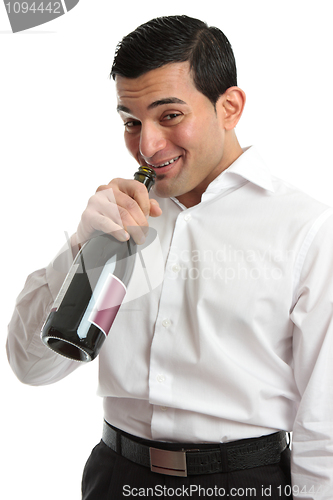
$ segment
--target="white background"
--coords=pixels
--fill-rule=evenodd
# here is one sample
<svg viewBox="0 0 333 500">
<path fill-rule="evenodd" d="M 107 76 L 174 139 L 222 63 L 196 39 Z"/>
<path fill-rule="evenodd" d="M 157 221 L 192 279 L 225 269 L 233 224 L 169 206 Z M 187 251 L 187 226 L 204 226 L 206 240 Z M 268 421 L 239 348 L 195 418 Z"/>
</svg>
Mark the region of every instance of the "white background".
<svg viewBox="0 0 333 500">
<path fill-rule="evenodd" d="M 100 439 L 102 424 L 102 402 L 96 395 L 98 361 L 83 366 L 68 378 L 52 386 L 36 387 L 25 386 L 18 381 L 8 365 L 5 350 L 6 332 L 16 298 L 30 272 L 46 265 L 65 241 L 65 231 L 73 233 L 87 201 L 99 185 L 107 183 L 115 176 L 132 177 L 137 165 L 126 151 L 122 139 L 122 124 L 115 111 L 114 84 L 108 77 L 116 44 L 121 38 L 140 24 L 160 15 L 185 14 L 202 19 L 224 31 L 233 46 L 238 66 L 239 85 L 247 94 L 246 109 L 237 130 L 242 147 L 255 144 L 275 175 L 283 178 L 320 200 L 332 206 L 332 157 L 331 153 L 333 98 L 331 0 L 281 0 L 207 0 L 203 2 L 182 2 L 171 0 L 167 2 L 92 0 L 80 0 L 79 4 L 67 14 L 49 23 L 24 32 L 12 34 L 4 5 L 0 3 L 0 92 L 1 238 L 2 281 L 1 286 L 1 421 L 2 491 L 6 500 L 30 499 L 39 500 L 79 500 L 82 469 L 91 449 Z"/>
</svg>

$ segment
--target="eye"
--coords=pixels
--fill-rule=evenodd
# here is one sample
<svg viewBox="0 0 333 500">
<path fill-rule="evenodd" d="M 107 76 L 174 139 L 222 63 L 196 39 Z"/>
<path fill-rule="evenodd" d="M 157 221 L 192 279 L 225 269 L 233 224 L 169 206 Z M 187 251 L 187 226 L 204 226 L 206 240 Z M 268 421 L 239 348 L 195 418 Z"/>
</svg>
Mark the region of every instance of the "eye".
<svg viewBox="0 0 333 500">
<path fill-rule="evenodd" d="M 141 122 L 140 122 L 136 120 L 129 120 L 125 122 L 124 125 L 127 132 L 135 132 L 137 128 L 141 126 Z"/>
<path fill-rule="evenodd" d="M 176 118 L 181 115 L 178 113 L 170 113 L 166 115 L 165 115 L 163 119 L 167 120 L 171 120 Z"/>
<path fill-rule="evenodd" d="M 173 113 L 169 113 L 163 116 L 161 121 L 168 125 L 173 125 L 179 123 L 180 120 L 182 119 L 183 115 L 182 113 L 174 112 Z"/>
</svg>

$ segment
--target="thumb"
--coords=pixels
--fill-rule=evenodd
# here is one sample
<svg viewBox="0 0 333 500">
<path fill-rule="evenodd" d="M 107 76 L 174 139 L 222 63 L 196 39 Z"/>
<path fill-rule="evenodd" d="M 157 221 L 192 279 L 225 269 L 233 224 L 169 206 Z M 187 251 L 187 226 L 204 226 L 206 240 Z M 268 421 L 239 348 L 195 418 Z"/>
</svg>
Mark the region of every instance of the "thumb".
<svg viewBox="0 0 333 500">
<path fill-rule="evenodd" d="M 161 215 L 162 213 L 162 211 L 160 207 L 158 202 L 156 200 L 152 199 L 150 201 L 150 211 L 149 215 L 153 217 L 157 217 Z"/>
</svg>

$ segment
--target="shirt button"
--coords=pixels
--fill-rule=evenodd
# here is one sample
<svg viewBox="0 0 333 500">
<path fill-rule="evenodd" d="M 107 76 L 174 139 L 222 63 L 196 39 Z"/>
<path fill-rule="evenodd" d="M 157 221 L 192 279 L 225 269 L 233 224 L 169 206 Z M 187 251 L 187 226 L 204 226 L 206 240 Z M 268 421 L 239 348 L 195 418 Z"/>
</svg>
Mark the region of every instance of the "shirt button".
<svg viewBox="0 0 333 500">
<path fill-rule="evenodd" d="M 171 324 L 170 320 L 166 318 L 166 320 L 165 318 L 162 322 L 162 326 L 165 328 L 168 328 Z"/>
<path fill-rule="evenodd" d="M 161 411 L 165 412 L 167 409 L 167 407 L 166 406 L 162 406 L 160 407 Z"/>
<path fill-rule="evenodd" d="M 176 264 L 175 263 L 172 267 L 172 270 L 174 273 L 178 273 L 180 270 L 180 266 Z"/>
<path fill-rule="evenodd" d="M 184 221 L 188 222 L 191 218 L 191 215 L 190 214 L 186 214 L 184 217 Z"/>
<path fill-rule="evenodd" d="M 165 380 L 165 376 L 161 374 L 158 374 L 156 378 L 159 383 L 163 383 Z"/>
</svg>

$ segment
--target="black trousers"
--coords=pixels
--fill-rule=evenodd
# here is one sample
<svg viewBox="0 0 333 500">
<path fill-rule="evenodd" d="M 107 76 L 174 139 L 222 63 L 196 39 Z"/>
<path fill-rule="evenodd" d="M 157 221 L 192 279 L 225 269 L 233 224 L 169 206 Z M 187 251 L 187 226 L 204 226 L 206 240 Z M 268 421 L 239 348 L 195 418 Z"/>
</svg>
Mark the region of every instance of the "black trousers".
<svg viewBox="0 0 333 500">
<path fill-rule="evenodd" d="M 169 476 L 151 472 L 149 468 L 136 464 L 117 454 L 101 441 L 93 450 L 87 462 L 83 473 L 82 484 L 82 500 L 121 500 L 127 498 L 171 499 L 184 498 L 200 499 L 204 498 L 245 500 L 252 499 L 288 500 L 292 499 L 290 471 L 290 452 L 288 448 L 282 453 L 280 463 L 227 473 L 222 473 L 183 477 Z"/>
</svg>

